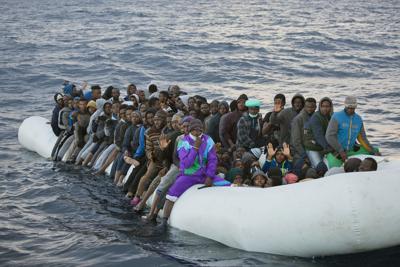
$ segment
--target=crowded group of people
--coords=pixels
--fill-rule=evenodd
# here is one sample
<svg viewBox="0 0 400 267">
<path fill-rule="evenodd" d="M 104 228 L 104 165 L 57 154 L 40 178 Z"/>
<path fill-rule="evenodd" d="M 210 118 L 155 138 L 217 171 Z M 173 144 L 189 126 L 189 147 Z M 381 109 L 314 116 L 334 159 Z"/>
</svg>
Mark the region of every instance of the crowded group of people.
<svg viewBox="0 0 400 267">
<path fill-rule="evenodd" d="M 108 168 L 115 184 L 125 192 L 135 212 L 143 212 L 148 199 L 154 194 L 152 205 L 143 219 L 154 222 L 160 210 L 163 209 L 162 224 L 166 224 L 174 204 L 185 191 L 197 183 L 204 187 L 217 186 L 243 186 L 264 188 L 312 180 L 342 172 L 367 171 L 377 170 L 377 163 L 372 156 L 361 160 L 353 156 L 359 154 L 379 155 L 379 151 L 369 143 L 361 116 L 356 113 L 357 99 L 351 95 L 345 98 L 344 107 L 333 113 L 333 101 L 325 96 L 318 101 L 313 97 L 306 98 L 299 94 L 293 95 L 288 108 L 285 95 L 277 94 L 273 100 L 273 109 L 262 117 L 260 112 L 261 102 L 257 99 L 249 99 L 245 93 L 231 102 L 207 99 L 199 94 L 191 96 L 184 92 L 176 84 L 161 90 L 153 83 L 144 91 L 131 84 L 126 88 L 126 96 L 122 97 L 119 89 L 109 85 L 104 91 L 99 85 L 77 87 L 72 83 L 65 81 L 61 92 L 54 95 L 56 104 L 52 115 L 51 126 L 58 139 L 52 153 L 52 160 L 91 167 L 95 175 L 104 174 Z"/>
</svg>

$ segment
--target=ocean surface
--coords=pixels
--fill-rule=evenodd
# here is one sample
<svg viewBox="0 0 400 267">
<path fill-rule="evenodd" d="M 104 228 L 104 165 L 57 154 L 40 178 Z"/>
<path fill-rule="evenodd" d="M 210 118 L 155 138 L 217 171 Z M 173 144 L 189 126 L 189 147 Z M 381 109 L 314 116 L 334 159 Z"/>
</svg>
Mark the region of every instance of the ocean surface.
<svg viewBox="0 0 400 267">
<path fill-rule="evenodd" d="M 72 0 L 0 0 L 0 152 L 0 266 L 183 266 L 400 266 L 400 247 L 356 255 L 307 259 L 246 252 L 230 248 L 216 242 L 174 229 L 162 235 L 152 235 L 153 226 L 145 225 L 130 209 L 121 193 L 108 178 L 90 176 L 89 171 L 60 164 L 55 164 L 21 147 L 17 139 L 18 128 L 23 119 L 35 115 L 50 118 L 53 105 L 53 94 L 59 91 L 64 78 L 80 85 L 84 80 L 105 87 L 112 85 L 124 90 L 129 83 L 134 83 L 144 90 L 152 81 L 165 90 L 169 84 L 178 84 L 189 93 L 199 93 L 211 98 L 231 100 L 244 92 L 263 101 L 262 112 L 271 110 L 273 95 L 283 92 L 289 100 L 296 92 L 319 99 L 325 95 L 333 98 L 335 110 L 340 110 L 345 96 L 356 95 L 359 101 L 358 113 L 362 115 L 370 141 L 379 146 L 384 155 L 400 156 L 400 1 L 291 1 L 188 0 L 184 1 Z"/>
</svg>

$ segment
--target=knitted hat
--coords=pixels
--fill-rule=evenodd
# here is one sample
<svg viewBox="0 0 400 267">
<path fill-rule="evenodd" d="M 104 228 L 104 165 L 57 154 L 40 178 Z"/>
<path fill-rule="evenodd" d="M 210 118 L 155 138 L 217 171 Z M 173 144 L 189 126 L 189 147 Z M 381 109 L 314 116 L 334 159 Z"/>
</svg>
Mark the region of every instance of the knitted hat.
<svg viewBox="0 0 400 267">
<path fill-rule="evenodd" d="M 357 101 L 356 97 L 352 96 L 347 96 L 345 99 L 344 104 L 346 108 L 356 108 L 357 106 Z"/>
<path fill-rule="evenodd" d="M 246 101 L 245 104 L 246 107 L 257 107 L 259 108 L 261 104 L 261 102 L 259 100 L 255 99 L 250 99 Z"/>
<path fill-rule="evenodd" d="M 198 119 L 194 119 L 190 121 L 189 127 L 189 131 L 191 131 L 195 129 L 201 129 L 202 131 L 204 130 L 203 125 L 203 123 Z"/>
<path fill-rule="evenodd" d="M 260 148 L 253 148 L 249 151 L 258 159 L 259 159 L 262 153 Z"/>
<path fill-rule="evenodd" d="M 139 96 L 136 94 L 132 94 L 128 97 L 133 97 L 131 96 L 135 97 L 135 98 L 138 104 L 139 102 Z"/>
<path fill-rule="evenodd" d="M 254 171 L 252 175 L 251 180 L 254 180 L 256 176 L 257 177 L 259 175 L 263 176 L 266 180 L 268 178 L 267 176 L 264 172 L 260 170 L 255 170 L 257 171 Z"/>
<path fill-rule="evenodd" d="M 242 100 L 248 100 L 248 98 L 246 94 L 241 94 L 237 99 L 237 101 Z"/>
<path fill-rule="evenodd" d="M 243 176 L 243 170 L 240 168 L 233 168 L 231 169 L 230 169 L 226 175 L 226 180 L 231 181 L 229 182 L 233 182 L 237 175 Z"/>
<path fill-rule="evenodd" d="M 92 100 L 88 102 L 87 107 L 87 108 L 91 107 L 95 109 L 96 109 L 96 102 Z"/>
<path fill-rule="evenodd" d="M 180 122 L 182 124 L 186 122 L 190 122 L 189 123 L 195 118 L 191 116 L 186 116 L 182 118 Z"/>
<path fill-rule="evenodd" d="M 284 178 L 286 180 L 287 184 L 289 184 L 296 183 L 298 180 L 298 178 L 296 174 L 292 173 L 287 173 Z"/>
</svg>

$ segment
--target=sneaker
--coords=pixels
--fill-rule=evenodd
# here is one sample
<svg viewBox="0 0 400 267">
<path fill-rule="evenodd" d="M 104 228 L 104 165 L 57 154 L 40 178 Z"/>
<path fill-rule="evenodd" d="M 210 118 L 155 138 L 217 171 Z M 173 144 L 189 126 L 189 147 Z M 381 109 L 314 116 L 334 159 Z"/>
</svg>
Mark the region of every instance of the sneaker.
<svg viewBox="0 0 400 267">
<path fill-rule="evenodd" d="M 130 205 L 135 206 L 140 202 L 140 198 L 139 197 L 135 197 L 131 200 Z"/>
</svg>

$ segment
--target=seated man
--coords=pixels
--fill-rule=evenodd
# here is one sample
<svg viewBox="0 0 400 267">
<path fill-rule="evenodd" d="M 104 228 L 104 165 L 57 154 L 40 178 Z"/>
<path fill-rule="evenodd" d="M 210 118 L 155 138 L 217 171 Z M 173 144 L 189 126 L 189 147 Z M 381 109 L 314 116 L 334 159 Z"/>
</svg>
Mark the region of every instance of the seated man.
<svg viewBox="0 0 400 267">
<path fill-rule="evenodd" d="M 380 155 L 380 153 L 371 146 L 366 136 L 363 121 L 360 115 L 354 112 L 357 106 L 357 101 L 355 97 L 349 96 L 344 101 L 345 106 L 344 110 L 334 113 L 328 125 L 326 133 L 326 139 L 328 143 L 340 157 L 341 161 L 345 162 L 348 156 L 359 154 L 363 154 L 363 150 L 370 154 Z M 354 147 L 357 139 L 362 147 L 361 151 L 355 151 Z M 341 163 L 336 163 L 328 158 L 330 162 L 330 167 L 341 165 Z"/>
<path fill-rule="evenodd" d="M 189 135 L 185 135 L 179 142 L 177 147 L 177 151 L 180 162 L 179 173 L 174 184 L 170 188 L 167 195 L 167 199 L 164 206 L 164 212 L 162 226 L 165 227 L 175 202 L 182 194 L 192 186 L 196 184 L 205 184 L 206 186 L 219 185 L 229 185 L 230 183 L 215 175 L 217 166 L 217 159 L 214 142 L 211 138 L 203 133 L 203 123 L 197 119 L 193 119 L 189 125 Z"/>
</svg>

